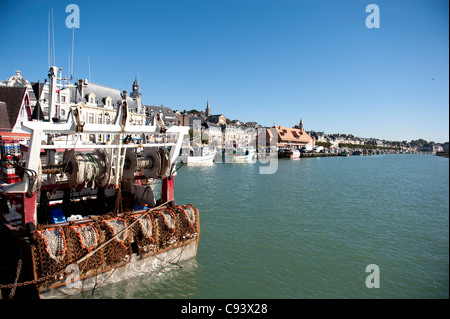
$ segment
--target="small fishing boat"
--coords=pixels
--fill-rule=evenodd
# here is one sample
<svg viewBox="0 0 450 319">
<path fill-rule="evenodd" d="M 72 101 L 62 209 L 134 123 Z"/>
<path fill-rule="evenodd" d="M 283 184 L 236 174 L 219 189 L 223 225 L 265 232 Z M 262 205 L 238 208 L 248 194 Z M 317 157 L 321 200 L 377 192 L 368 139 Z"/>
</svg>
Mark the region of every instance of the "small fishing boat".
<svg viewBox="0 0 450 319">
<path fill-rule="evenodd" d="M 2 248 L 0 262 L 0 280 L 1 296 L 13 298 L 57 298 L 92 290 L 101 285 L 148 273 L 196 256 L 200 233 L 199 211 L 192 205 L 177 205 L 174 200 L 174 183 L 176 163 L 184 135 L 188 134 L 189 127 L 175 126 L 166 128 L 157 114 L 151 125 L 131 125 L 127 101 L 127 92 L 123 91 L 123 100 L 118 101 L 116 119 L 110 124 L 83 123 L 80 119 L 79 103 L 72 105 L 66 122 L 25 121 L 21 125 L 30 133 L 28 140 L 16 147 L 16 143 L 2 142 L 2 158 L 3 182 L 0 188 L 0 244 Z M 86 134 L 107 134 L 112 137 L 109 143 L 101 144 L 92 143 L 82 138 Z M 65 144 L 42 143 L 46 136 L 56 134 L 67 136 Z M 51 67 L 49 74 L 50 92 L 55 92 L 57 67 Z M 150 135 L 152 142 L 142 142 L 132 137 Z M 50 110 L 55 108 L 55 94 L 50 94 Z"/>
<path fill-rule="evenodd" d="M 196 150 L 191 147 L 190 148 L 190 154 L 188 155 L 180 155 L 178 160 L 179 162 L 191 165 L 209 165 L 214 163 L 214 159 L 216 154 L 215 150 L 210 148 L 207 146 L 202 146 L 196 153 Z"/>
<path fill-rule="evenodd" d="M 224 149 L 223 154 L 225 163 L 243 163 L 250 162 L 252 161 L 255 154 L 255 150 L 253 148 L 247 147 L 240 147 L 236 148 L 232 148 Z"/>
<path fill-rule="evenodd" d="M 301 154 L 299 150 L 298 149 L 284 148 L 283 149 L 279 149 L 278 154 L 278 158 L 284 158 L 295 159 L 299 159 Z"/>
<path fill-rule="evenodd" d="M 294 149 L 293 151 L 292 149 L 292 152 L 290 156 L 290 159 L 299 159 L 300 157 L 300 151 L 298 149 Z"/>
</svg>

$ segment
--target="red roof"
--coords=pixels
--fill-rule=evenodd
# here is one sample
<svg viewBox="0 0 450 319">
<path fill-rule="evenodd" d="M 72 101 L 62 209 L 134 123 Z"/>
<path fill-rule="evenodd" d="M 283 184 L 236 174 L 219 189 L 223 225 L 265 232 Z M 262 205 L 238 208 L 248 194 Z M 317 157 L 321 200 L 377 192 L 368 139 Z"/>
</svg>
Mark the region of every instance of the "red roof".
<svg viewBox="0 0 450 319">
<path fill-rule="evenodd" d="M 298 129 L 278 126 L 273 127 L 277 130 L 278 134 L 278 143 L 306 144 L 310 143 L 313 139 L 302 129 Z"/>
</svg>

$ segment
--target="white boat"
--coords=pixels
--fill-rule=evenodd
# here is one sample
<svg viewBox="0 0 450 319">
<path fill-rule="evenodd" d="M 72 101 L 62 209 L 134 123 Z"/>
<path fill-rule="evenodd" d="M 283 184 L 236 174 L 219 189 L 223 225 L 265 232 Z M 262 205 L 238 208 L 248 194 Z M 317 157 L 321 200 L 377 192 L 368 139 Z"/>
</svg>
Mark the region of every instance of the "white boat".
<svg viewBox="0 0 450 319">
<path fill-rule="evenodd" d="M 216 151 L 206 146 L 201 147 L 198 152 L 195 152 L 193 148 L 191 146 L 190 151 L 190 155 L 180 155 L 179 158 L 179 162 L 180 162 L 191 165 L 209 165 L 214 163 L 214 158 L 216 154 Z"/>
<path fill-rule="evenodd" d="M 298 149 L 294 149 L 294 151 L 293 149 L 290 155 L 290 159 L 299 159 L 300 157 L 300 151 Z"/>
<path fill-rule="evenodd" d="M 255 150 L 252 148 L 247 147 L 244 147 L 240 148 L 236 148 L 225 150 L 224 158 L 224 162 L 227 163 L 243 163 L 252 161 L 255 154 Z"/>
<path fill-rule="evenodd" d="M 300 157 L 300 152 L 298 149 L 288 148 L 283 148 L 285 149 L 280 149 L 278 152 L 278 158 L 282 158 L 299 159 Z"/>
</svg>

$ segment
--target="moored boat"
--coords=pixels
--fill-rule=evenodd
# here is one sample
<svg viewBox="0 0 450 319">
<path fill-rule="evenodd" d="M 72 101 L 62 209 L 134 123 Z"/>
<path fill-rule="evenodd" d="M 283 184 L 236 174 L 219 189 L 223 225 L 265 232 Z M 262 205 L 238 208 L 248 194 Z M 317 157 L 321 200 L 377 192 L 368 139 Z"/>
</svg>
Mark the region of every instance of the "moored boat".
<svg viewBox="0 0 450 319">
<path fill-rule="evenodd" d="M 284 148 L 283 148 L 278 150 L 278 158 L 284 158 L 295 159 L 299 159 L 301 154 L 299 150 L 298 149 Z"/>
<path fill-rule="evenodd" d="M 223 154 L 225 163 L 244 163 L 252 161 L 255 154 L 255 150 L 253 148 L 247 147 L 240 147 L 242 148 L 238 148 L 224 149 Z"/>
<path fill-rule="evenodd" d="M 298 149 L 294 149 L 293 151 L 292 149 L 292 154 L 290 155 L 290 159 L 299 159 L 300 157 L 300 151 Z"/>
<path fill-rule="evenodd" d="M 190 150 L 190 154 L 188 155 L 180 155 L 179 158 L 179 162 L 192 165 L 209 165 L 214 163 L 214 159 L 217 152 L 213 149 L 211 149 L 207 146 L 203 146 L 199 151 L 200 152 L 195 152 L 194 150 Z"/>
</svg>

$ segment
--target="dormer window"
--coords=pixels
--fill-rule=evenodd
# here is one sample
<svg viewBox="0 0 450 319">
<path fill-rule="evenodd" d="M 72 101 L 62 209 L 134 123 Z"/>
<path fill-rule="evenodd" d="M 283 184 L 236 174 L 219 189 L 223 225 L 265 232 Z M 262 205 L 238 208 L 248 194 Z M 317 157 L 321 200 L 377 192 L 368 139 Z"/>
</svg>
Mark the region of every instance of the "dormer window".
<svg viewBox="0 0 450 319">
<path fill-rule="evenodd" d="M 88 96 L 88 100 L 90 104 L 95 104 L 95 99 L 96 95 L 94 93 L 90 93 Z"/>
<path fill-rule="evenodd" d="M 109 96 L 105 98 L 105 106 L 108 107 L 112 107 L 112 98 Z"/>
</svg>

